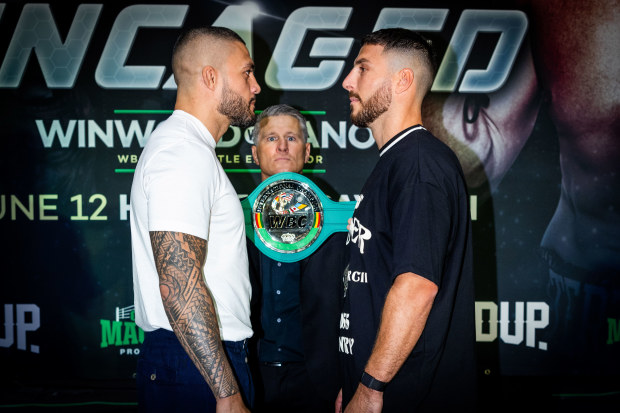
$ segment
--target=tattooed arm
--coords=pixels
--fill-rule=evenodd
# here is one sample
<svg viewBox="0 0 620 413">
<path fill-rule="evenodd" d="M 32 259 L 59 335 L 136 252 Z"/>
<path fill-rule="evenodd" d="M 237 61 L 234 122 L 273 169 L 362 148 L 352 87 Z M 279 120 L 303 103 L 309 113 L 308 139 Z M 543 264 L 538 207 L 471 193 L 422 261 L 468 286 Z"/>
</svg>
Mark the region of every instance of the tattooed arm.
<svg viewBox="0 0 620 413">
<path fill-rule="evenodd" d="M 202 270 L 206 256 L 207 242 L 200 238 L 180 232 L 150 232 L 151 243 L 159 279 L 160 290 L 165 310 L 174 332 L 182 345 L 210 387 L 217 401 L 217 410 L 246 411 L 231 367 L 224 352 L 219 332 L 219 326 L 213 300 L 204 279 Z"/>
</svg>

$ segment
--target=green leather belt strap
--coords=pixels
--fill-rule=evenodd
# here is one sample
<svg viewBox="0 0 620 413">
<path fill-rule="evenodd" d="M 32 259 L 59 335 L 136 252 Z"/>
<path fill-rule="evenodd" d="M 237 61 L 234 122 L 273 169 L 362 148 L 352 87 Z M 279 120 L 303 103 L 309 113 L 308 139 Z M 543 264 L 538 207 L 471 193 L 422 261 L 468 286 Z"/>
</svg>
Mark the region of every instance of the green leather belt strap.
<svg viewBox="0 0 620 413">
<path fill-rule="evenodd" d="M 253 242 L 261 252 L 275 260 L 283 262 L 292 262 L 301 260 L 310 255 L 334 232 L 347 232 L 347 220 L 354 214 L 355 202 L 336 202 L 331 200 L 309 179 L 299 174 L 291 172 L 284 172 L 272 176 L 261 183 L 248 197 L 241 201 L 244 213 L 247 237 Z"/>
</svg>

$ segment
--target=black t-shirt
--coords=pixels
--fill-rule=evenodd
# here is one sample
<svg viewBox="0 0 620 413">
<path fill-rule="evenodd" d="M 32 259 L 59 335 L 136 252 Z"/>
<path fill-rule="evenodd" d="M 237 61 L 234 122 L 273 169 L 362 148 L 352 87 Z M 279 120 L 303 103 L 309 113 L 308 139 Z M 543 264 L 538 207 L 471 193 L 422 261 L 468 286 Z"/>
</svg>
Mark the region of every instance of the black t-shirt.
<svg viewBox="0 0 620 413">
<path fill-rule="evenodd" d="M 339 342 L 344 377 L 343 400 L 347 404 L 355 391 L 374 344 L 385 299 L 396 277 L 405 272 L 412 272 L 428 279 L 438 286 L 438 291 L 422 335 L 411 353 L 384 393 L 384 411 L 421 411 L 426 406 L 435 409 L 446 404 L 459 406 L 459 411 L 466 411 L 475 397 L 475 360 L 474 291 L 472 267 L 471 226 L 466 185 L 458 159 L 450 149 L 418 124 L 401 132 L 382 147 L 379 160 L 364 186 L 353 217 L 353 229 L 347 240 L 350 255 Z"/>
</svg>

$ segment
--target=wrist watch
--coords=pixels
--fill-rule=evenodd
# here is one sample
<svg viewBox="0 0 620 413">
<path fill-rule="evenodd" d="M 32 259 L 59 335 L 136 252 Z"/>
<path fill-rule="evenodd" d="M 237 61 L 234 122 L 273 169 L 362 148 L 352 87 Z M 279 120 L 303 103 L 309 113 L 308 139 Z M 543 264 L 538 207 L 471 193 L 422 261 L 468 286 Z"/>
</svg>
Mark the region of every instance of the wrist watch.
<svg viewBox="0 0 620 413">
<path fill-rule="evenodd" d="M 363 385 L 373 390 L 380 391 L 378 392 L 383 392 L 385 388 L 388 383 L 378 380 L 366 372 L 364 371 L 362 374 L 360 381 Z"/>
</svg>

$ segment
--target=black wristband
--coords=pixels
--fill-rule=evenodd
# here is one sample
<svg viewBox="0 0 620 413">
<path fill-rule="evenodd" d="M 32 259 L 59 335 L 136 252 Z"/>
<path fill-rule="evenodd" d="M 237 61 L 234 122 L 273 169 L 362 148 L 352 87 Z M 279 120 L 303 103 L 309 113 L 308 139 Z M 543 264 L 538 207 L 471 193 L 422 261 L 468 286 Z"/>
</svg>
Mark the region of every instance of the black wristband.
<svg viewBox="0 0 620 413">
<path fill-rule="evenodd" d="M 380 391 L 378 392 L 383 392 L 385 388 L 388 383 L 380 381 L 376 379 L 372 376 L 366 372 L 364 371 L 362 374 L 360 381 L 363 385 L 373 390 Z"/>
</svg>

